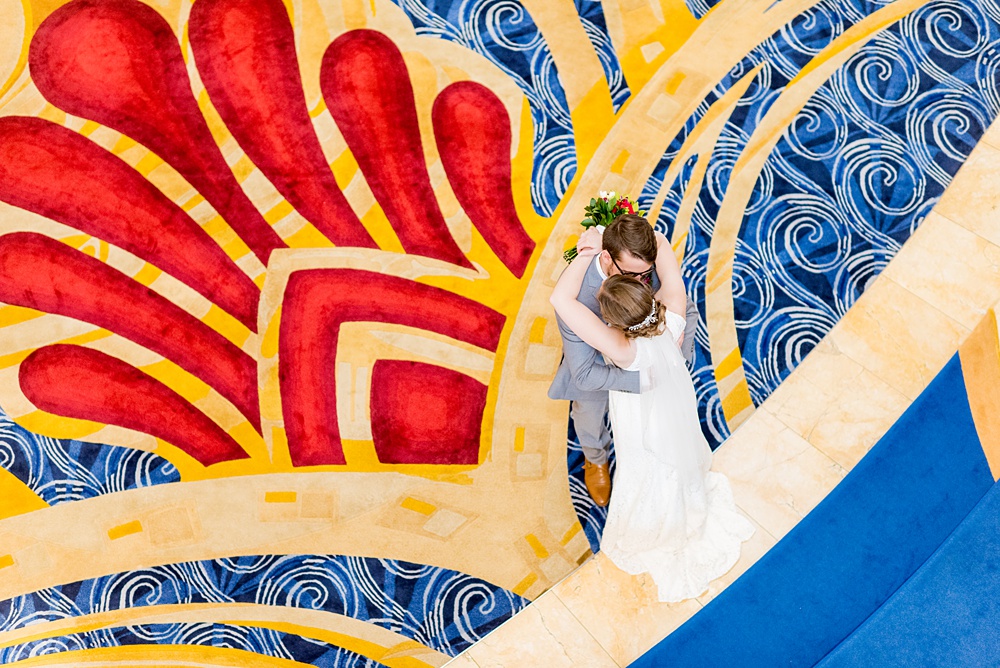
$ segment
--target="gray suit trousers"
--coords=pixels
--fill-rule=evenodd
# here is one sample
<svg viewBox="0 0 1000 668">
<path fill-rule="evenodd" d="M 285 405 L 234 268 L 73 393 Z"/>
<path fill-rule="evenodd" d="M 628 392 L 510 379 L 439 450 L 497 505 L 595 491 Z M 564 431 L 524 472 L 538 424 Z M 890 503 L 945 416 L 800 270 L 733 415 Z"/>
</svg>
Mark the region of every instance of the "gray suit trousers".
<svg viewBox="0 0 1000 668">
<path fill-rule="evenodd" d="M 607 463 L 609 455 L 611 442 L 611 436 L 605 425 L 605 415 L 608 409 L 609 402 L 607 393 L 603 393 L 603 398 L 595 400 L 575 400 L 571 402 L 571 414 L 579 443 L 587 461 L 599 465 Z"/>
</svg>

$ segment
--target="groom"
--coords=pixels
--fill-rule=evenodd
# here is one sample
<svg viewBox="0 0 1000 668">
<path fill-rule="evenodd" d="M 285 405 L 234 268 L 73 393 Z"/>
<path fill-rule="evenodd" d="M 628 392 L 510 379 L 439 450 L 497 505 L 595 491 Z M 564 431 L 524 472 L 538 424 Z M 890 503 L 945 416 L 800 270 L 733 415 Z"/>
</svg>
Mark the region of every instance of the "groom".
<svg viewBox="0 0 1000 668">
<path fill-rule="evenodd" d="M 602 356 L 570 330 L 557 315 L 557 321 L 563 343 L 563 357 L 547 396 L 553 399 L 571 401 L 571 415 L 585 459 L 585 481 L 589 494 L 598 506 L 606 506 L 610 498 L 611 482 L 608 459 L 611 437 L 603 420 L 608 408 L 608 390 L 615 390 L 637 393 L 640 389 L 640 376 L 638 371 L 627 371 L 605 363 Z M 672 252 L 663 235 L 657 235 L 647 220 L 639 215 L 623 214 L 609 224 L 600 239 L 602 249 L 585 275 L 578 299 L 600 317 L 597 293 L 604 280 L 611 275 L 622 274 L 634 276 L 650 285 L 655 293 L 661 287 L 655 269 L 658 246 L 668 252 Z M 698 317 L 697 306 L 689 301 L 687 305 L 686 326 L 681 342 L 681 352 L 689 364 L 693 362 L 695 333 Z M 598 232 L 587 230 L 577 247 L 597 247 Z"/>
</svg>

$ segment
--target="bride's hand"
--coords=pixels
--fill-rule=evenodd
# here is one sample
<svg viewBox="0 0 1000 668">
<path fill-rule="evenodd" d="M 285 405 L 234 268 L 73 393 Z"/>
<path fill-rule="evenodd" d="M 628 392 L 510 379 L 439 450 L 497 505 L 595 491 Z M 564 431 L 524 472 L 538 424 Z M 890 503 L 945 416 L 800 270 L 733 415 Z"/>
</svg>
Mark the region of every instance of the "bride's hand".
<svg viewBox="0 0 1000 668">
<path fill-rule="evenodd" d="M 582 233 L 577 243 L 577 251 L 578 255 L 591 256 L 595 255 L 601 252 L 602 248 L 602 235 L 596 227 L 591 227 Z"/>
</svg>

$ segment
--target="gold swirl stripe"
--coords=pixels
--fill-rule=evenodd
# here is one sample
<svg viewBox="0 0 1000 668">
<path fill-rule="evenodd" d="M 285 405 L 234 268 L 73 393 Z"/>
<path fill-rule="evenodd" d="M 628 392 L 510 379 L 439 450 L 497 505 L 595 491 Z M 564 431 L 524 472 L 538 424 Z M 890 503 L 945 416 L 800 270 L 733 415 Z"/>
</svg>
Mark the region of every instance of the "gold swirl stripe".
<svg viewBox="0 0 1000 668">
<path fill-rule="evenodd" d="M 377 661 L 389 668 L 435 668 L 447 662 L 450 657 L 380 626 L 335 613 L 282 606 L 228 603 L 194 603 L 121 609 L 37 624 L 0 634 L 0 647 L 7 647 L 23 643 L 116 627 L 137 625 L 217 623 L 237 626 L 260 627 L 322 641 L 348 650 Z"/>
<path fill-rule="evenodd" d="M 708 322 L 712 359 L 725 417 L 730 429 L 734 430 L 752 414 L 754 409 L 746 379 L 736 331 L 732 281 L 736 241 L 743 219 L 743 215 L 763 166 L 785 129 L 831 75 L 866 44 L 875 34 L 925 4 L 929 0 L 899 0 L 874 13 L 847 30 L 817 55 L 787 87 L 754 132 L 732 171 L 733 175 L 717 218 L 709 255 L 708 275 L 706 281 L 706 318 Z"/>
<path fill-rule="evenodd" d="M 523 4 L 549 47 L 571 112 L 575 134 L 578 165 L 586 165 L 614 120 L 611 97 L 600 61 L 579 19 L 573 3 L 555 2 L 548 0 L 523 0 Z"/>
<path fill-rule="evenodd" d="M 620 61 L 623 75 L 633 93 L 645 87 L 663 64 L 684 45 L 702 22 L 693 17 L 683 0 L 634 0 L 630 2 L 602 3 L 609 34 Z"/>
<path fill-rule="evenodd" d="M 28 50 L 32 28 L 32 17 L 31 4 L 29 0 L 4 0 L 0 5 L 0 16 L 4 17 L 0 25 L 0 44 L 4 45 L 0 54 L 0 63 L 12 63 L 12 67 L 8 70 L 0 70 L 0 76 L 4 77 L 0 84 L 0 101 L 10 91 L 20 78 L 26 67 L 28 59 Z"/>
<path fill-rule="evenodd" d="M 309 664 L 279 658 L 269 657 L 246 651 L 227 648 L 202 646 L 148 645 L 127 646 L 78 650 L 38 656 L 8 664 L 20 668 L 80 668 L 87 666 L 134 668 L 144 667 L 155 668 L 245 668 L 250 665 L 256 668 L 306 668 Z"/>
<path fill-rule="evenodd" d="M 701 121 L 697 124 L 681 147 L 667 171 L 659 194 L 650 215 L 651 220 L 658 218 L 659 210 L 666 195 L 687 159 L 692 155 L 698 156 L 690 181 L 687 186 L 675 223 L 671 243 L 679 262 L 683 260 L 687 237 L 690 229 L 691 220 L 715 145 L 722 130 L 743 94 L 745 93 L 762 66 L 757 66 L 738 81 L 718 100 L 710 107 Z"/>
<path fill-rule="evenodd" d="M 522 594 L 532 599 L 570 571 L 590 551 L 569 502 L 566 487 L 551 483 L 565 475 L 565 435 L 534 419 L 527 421 L 497 422 L 494 438 L 522 439 L 522 453 L 501 447 L 490 460 L 471 472 L 451 472 L 429 465 L 411 475 L 326 471 L 233 476 L 132 490 L 44 508 L 4 519 L 0 526 L 0 543 L 14 562 L 0 569 L 0 598 L 8 598 L 63 583 L 143 568 L 157 563 L 206 560 L 241 554 L 339 554 L 391 558 L 456 570 L 510 590 L 534 576 Z M 498 511 L 509 497 L 520 500 L 509 512 Z M 544 545 L 544 557 L 532 549 L 533 541 Z"/>
</svg>

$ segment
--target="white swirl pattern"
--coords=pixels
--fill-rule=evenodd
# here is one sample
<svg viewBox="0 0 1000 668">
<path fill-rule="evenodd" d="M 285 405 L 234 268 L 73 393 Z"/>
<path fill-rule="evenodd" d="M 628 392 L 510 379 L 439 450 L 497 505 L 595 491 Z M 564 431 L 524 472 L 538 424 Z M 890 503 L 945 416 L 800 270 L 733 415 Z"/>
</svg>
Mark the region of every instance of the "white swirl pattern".
<svg viewBox="0 0 1000 668">
<path fill-rule="evenodd" d="M 330 611 L 383 627 L 451 656 L 459 653 L 526 605 L 523 598 L 478 579 L 442 568 L 382 559 L 321 555 L 295 555 L 291 556 L 253 556 L 180 563 L 112 575 L 56 587 L 0 602 L 0 632 L 18 629 L 37 622 L 73 618 L 96 613 L 155 606 L 197 603 L 248 603 Z M 156 644 L 202 632 L 182 625 L 158 625 L 131 632 L 136 639 Z M 247 647 L 245 631 L 226 632 L 236 647 Z M 279 649 L 270 646 L 255 651 L 281 656 Z"/>
<path fill-rule="evenodd" d="M 935 0 L 877 34 L 824 84 L 790 124 L 764 166 L 745 213 L 736 248 L 733 285 L 737 333 L 752 398 L 757 405 L 766 398 L 856 300 L 924 218 L 1000 108 L 1000 69 L 998 44 L 1000 8 L 995 1 Z M 734 67 L 702 103 L 667 149 L 642 192 L 650 203 L 682 142 L 714 102 L 751 69 L 761 68 L 727 122 L 714 149 L 691 220 L 683 267 L 690 294 L 704 314 L 705 265 L 719 207 L 728 189 L 731 170 L 762 118 L 793 77 L 836 37 L 886 3 L 857 0 L 823 0 L 781 28 Z M 705 433 L 716 446 L 728 435 L 716 388 L 705 323 L 701 322 L 696 339 L 695 375 Z M 664 205 L 657 229 L 672 231 L 677 207 Z M 674 183 L 664 202 L 679 202 L 683 185 Z"/>
<path fill-rule="evenodd" d="M 179 481 L 179 474 L 174 466 L 156 454 L 133 449 L 71 440 L 54 439 L 29 432 L 12 421 L 7 415 L 0 411 L 0 466 L 10 472 L 46 502 L 53 505 L 156 484 Z"/>
<path fill-rule="evenodd" d="M 998 91 L 1000 15 L 995 1 L 935 0 L 882 31 L 836 72 L 792 122 L 767 161 L 774 174 L 757 184 L 757 192 L 771 191 L 772 202 L 762 213 L 748 212 L 744 218 L 734 270 L 734 286 L 757 285 L 736 298 L 737 328 L 751 395 L 757 405 L 769 395 L 856 300 L 901 247 L 935 203 L 1000 109 Z M 764 320 L 752 294 L 773 294 L 770 315 Z M 749 124 L 739 123 L 741 133 L 747 133 Z M 771 284 L 766 290 L 758 286 L 763 280 Z"/>
</svg>

